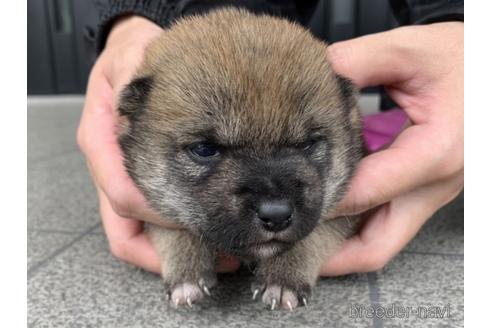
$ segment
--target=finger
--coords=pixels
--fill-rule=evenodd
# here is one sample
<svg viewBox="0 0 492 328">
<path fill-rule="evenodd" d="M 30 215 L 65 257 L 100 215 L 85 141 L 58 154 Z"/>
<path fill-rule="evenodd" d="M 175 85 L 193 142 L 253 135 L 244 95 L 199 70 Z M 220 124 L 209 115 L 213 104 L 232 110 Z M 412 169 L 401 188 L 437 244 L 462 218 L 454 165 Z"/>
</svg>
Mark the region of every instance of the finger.
<svg viewBox="0 0 492 328">
<path fill-rule="evenodd" d="M 121 218 L 114 213 L 106 197 L 103 192 L 99 190 L 99 194 L 101 206 L 101 215 L 103 218 L 103 225 L 113 253 L 119 258 L 129 263 L 143 268 L 151 272 L 160 273 L 161 269 L 161 261 L 148 235 L 144 233 L 143 222 L 131 219 Z M 218 260 L 216 271 L 221 273 L 237 271 L 240 266 L 240 260 L 235 257 L 221 255 Z"/>
<path fill-rule="evenodd" d="M 341 42 L 334 43 L 328 47 L 328 58 L 332 66 L 336 72 L 348 78 L 360 87 L 364 87 L 385 84 L 384 85 L 406 80 L 412 76 L 415 70 L 414 66 L 408 65 L 408 57 L 409 52 L 401 40 L 408 40 L 409 37 L 413 37 L 414 33 L 407 33 L 407 28 L 401 28 L 385 32 L 373 34 Z M 406 33 L 405 38 L 402 37 L 402 33 Z"/>
<path fill-rule="evenodd" d="M 160 273 L 162 263 L 148 235 L 144 233 L 143 223 L 137 220 L 121 218 L 114 213 L 106 197 L 102 191 L 99 192 L 101 207 L 101 215 L 103 219 L 103 224 L 105 232 L 109 241 L 112 253 L 120 259 L 126 262 L 156 273 Z M 227 256 L 220 256 L 216 267 L 216 271 L 222 273 L 237 271 L 240 266 L 240 262 L 238 258 Z"/>
<path fill-rule="evenodd" d="M 143 60 L 144 54 L 144 47 L 140 47 L 138 48 L 134 48 L 128 49 L 122 54 L 118 54 L 118 60 L 112 62 L 111 65 L 105 66 L 107 67 L 107 71 L 106 75 L 112 77 L 109 81 L 113 89 L 113 100 L 116 105 L 119 100 L 119 96 L 124 88 L 131 80 L 135 75 L 140 64 Z"/>
<path fill-rule="evenodd" d="M 111 201 L 117 198 L 122 203 L 126 203 L 128 212 L 135 208 L 136 204 L 131 203 L 134 195 L 136 198 L 135 203 L 143 201 L 143 197 L 132 183 L 125 171 L 123 164 L 123 158 L 118 143 L 115 129 L 117 124 L 113 112 L 112 89 L 102 72 L 95 71 L 91 76 L 82 118 L 81 129 L 87 130 L 78 134 L 83 136 L 80 143 L 91 167 L 91 171 L 98 184 Z M 119 213 L 126 217 L 135 217 L 130 213 Z"/>
<path fill-rule="evenodd" d="M 182 226 L 166 220 L 162 218 L 153 212 L 150 212 L 147 216 L 145 213 L 145 208 L 139 212 L 139 217 L 143 217 L 145 219 L 138 219 L 133 217 L 127 216 L 122 216 L 122 214 L 115 211 L 115 205 L 110 203 L 112 202 L 107 198 L 107 195 L 105 195 L 112 208 L 113 212 L 124 219 L 128 219 L 141 221 L 145 221 L 151 223 L 171 229 L 182 229 Z M 100 192 L 104 192 L 101 187 L 98 183 L 94 176 L 93 170 L 89 161 L 87 161 L 88 170 Z M 125 211 L 128 213 L 137 213 L 130 208 L 129 210 Z M 125 212 L 124 210 L 120 210 L 120 212 Z"/>
<path fill-rule="evenodd" d="M 143 221 L 155 224 L 166 228 L 173 229 L 180 229 L 184 228 L 180 225 L 164 219 L 156 213 L 151 210 L 148 213 L 146 206 L 139 210 L 135 210 L 132 206 L 133 202 L 135 202 L 135 199 L 127 201 L 126 205 L 115 205 L 115 201 L 111 202 L 106 194 L 106 197 L 112 208 L 113 212 L 117 215 L 125 219 L 129 219 L 134 220 Z M 104 192 L 102 188 L 95 177 L 91 164 L 88 160 L 87 162 L 88 170 L 94 181 L 97 187 L 103 192 Z M 119 208 L 119 213 L 114 209 Z M 125 213 L 129 214 L 128 216 L 124 216 Z M 123 203 L 125 200 L 119 202 Z"/>
<path fill-rule="evenodd" d="M 357 272 L 366 272 L 379 270 L 405 246 L 417 233 L 421 227 L 433 213 L 445 204 L 455 198 L 462 188 L 462 176 L 457 178 L 424 187 L 399 197 L 378 209 L 365 221 L 359 234 L 348 240 L 336 255 L 327 261 L 320 270 L 320 276 L 331 276 L 342 275 Z"/>
<path fill-rule="evenodd" d="M 359 214 L 369 209 L 385 203 L 398 196 L 425 184 L 431 183 L 444 178 L 453 173 L 454 163 L 448 163 L 449 169 L 443 169 L 441 163 L 442 159 L 439 153 L 446 152 L 443 145 L 439 144 L 443 138 L 438 137 L 439 129 L 430 124 L 414 125 L 402 132 L 391 146 L 384 150 L 370 155 L 362 159 L 357 168 L 356 173 L 349 186 L 347 194 L 337 206 L 334 216 Z"/>
<path fill-rule="evenodd" d="M 127 174 L 123 164 L 123 157 L 118 143 L 116 129 L 117 122 L 113 110 L 112 88 L 100 69 L 96 66 L 91 74 L 86 100 L 78 133 L 78 142 L 88 161 L 88 165 L 95 182 L 105 193 L 114 211 L 120 216 L 127 218 L 141 219 L 170 228 L 177 228 L 177 225 L 164 220 L 148 206 L 144 197 Z"/>
<path fill-rule="evenodd" d="M 112 253 L 117 257 L 129 263 L 137 266 L 149 271 L 159 273 L 160 271 L 160 259 L 148 236 L 144 233 L 143 222 L 130 219 L 125 219 L 118 216 L 113 210 L 105 194 L 100 190 L 98 190 L 102 220 L 104 229 L 107 236 Z"/>
</svg>

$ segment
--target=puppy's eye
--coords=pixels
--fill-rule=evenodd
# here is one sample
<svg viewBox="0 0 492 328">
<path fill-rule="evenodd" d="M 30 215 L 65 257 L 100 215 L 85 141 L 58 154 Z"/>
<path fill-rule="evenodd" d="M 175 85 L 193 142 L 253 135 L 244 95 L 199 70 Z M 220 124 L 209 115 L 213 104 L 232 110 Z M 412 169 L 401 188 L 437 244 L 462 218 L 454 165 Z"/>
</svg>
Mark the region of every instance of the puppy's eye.
<svg viewBox="0 0 492 328">
<path fill-rule="evenodd" d="M 315 139 L 311 139 L 307 141 L 303 143 L 302 142 L 299 146 L 299 150 L 300 149 L 304 151 L 307 151 L 311 149 L 316 143 L 316 141 Z"/>
<path fill-rule="evenodd" d="M 216 157 L 220 154 L 218 145 L 212 143 L 206 142 L 202 143 L 197 143 L 190 146 L 189 145 L 189 149 L 192 155 L 201 159 L 207 159 L 211 158 Z"/>
</svg>

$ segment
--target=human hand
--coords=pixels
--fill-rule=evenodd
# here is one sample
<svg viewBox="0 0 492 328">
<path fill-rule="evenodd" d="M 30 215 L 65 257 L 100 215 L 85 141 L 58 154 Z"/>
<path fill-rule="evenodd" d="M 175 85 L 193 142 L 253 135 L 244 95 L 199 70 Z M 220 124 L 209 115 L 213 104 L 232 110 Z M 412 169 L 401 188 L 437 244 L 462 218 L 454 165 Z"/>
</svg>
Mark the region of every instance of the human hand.
<svg viewBox="0 0 492 328">
<path fill-rule="evenodd" d="M 143 220 L 171 228 L 180 228 L 161 217 L 149 207 L 144 197 L 128 175 L 123 164 L 123 159 L 117 139 L 116 128 L 118 124 L 117 102 L 120 92 L 130 80 L 143 60 L 145 47 L 163 31 L 161 27 L 142 17 L 130 16 L 122 19 L 115 24 L 107 40 L 106 46 L 93 68 L 90 75 L 84 107 L 77 135 L 77 140 L 80 148 L 86 157 L 88 167 L 98 193 L 102 221 L 111 251 L 117 258 L 154 272 L 160 272 L 160 260 L 149 238 L 144 232 Z M 222 260 L 219 264 L 217 271 L 234 271 L 239 265 L 238 260 Z"/>
<path fill-rule="evenodd" d="M 369 155 L 361 161 L 347 194 L 337 207 L 334 216 L 352 215 L 363 213 L 363 225 L 359 233 L 345 243 L 341 250 L 322 267 L 320 274 L 326 276 L 379 270 L 408 243 L 433 213 L 457 196 L 463 187 L 464 154 L 463 147 L 463 107 L 464 103 L 463 88 L 464 79 L 463 74 L 463 22 L 451 22 L 420 26 L 403 27 L 393 30 L 334 44 L 328 47 L 328 57 L 335 71 L 355 82 L 360 87 L 384 85 L 390 96 L 406 113 L 413 124 L 401 133 L 389 148 Z"/>
</svg>

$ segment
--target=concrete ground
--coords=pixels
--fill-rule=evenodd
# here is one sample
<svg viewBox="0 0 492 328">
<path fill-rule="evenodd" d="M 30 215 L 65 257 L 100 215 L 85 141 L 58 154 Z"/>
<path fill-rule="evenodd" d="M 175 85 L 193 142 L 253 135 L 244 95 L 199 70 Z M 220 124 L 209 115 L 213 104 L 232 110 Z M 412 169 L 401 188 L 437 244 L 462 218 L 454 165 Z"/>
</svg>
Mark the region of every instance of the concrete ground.
<svg viewBox="0 0 492 328">
<path fill-rule="evenodd" d="M 367 274 L 359 274 L 321 280 L 314 291 L 310 304 L 291 313 L 283 311 L 268 311 L 261 304 L 252 301 L 249 286 L 251 276 L 246 269 L 234 274 L 221 275 L 219 287 L 213 292 L 213 297 L 202 305 L 189 309 L 175 310 L 165 302 L 163 288 L 159 277 L 121 262 L 111 256 L 100 222 L 96 193 L 87 171 L 84 160 L 76 145 L 75 135 L 82 105 L 81 97 L 43 98 L 28 98 L 28 323 L 29 327 L 276 327 L 463 327 L 464 305 L 464 282 L 463 195 L 434 215 L 412 242 L 381 271 Z M 366 110 L 375 103 L 372 99 L 365 99 Z"/>
</svg>

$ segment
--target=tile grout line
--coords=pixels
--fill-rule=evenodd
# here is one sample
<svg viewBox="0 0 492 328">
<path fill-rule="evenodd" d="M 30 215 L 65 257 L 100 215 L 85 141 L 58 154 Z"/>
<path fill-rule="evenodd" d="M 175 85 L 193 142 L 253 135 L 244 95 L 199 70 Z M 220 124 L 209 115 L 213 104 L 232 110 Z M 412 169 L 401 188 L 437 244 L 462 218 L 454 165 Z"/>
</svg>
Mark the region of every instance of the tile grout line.
<svg viewBox="0 0 492 328">
<path fill-rule="evenodd" d="M 45 156 L 34 159 L 29 159 L 29 163 L 28 164 L 30 168 L 37 165 L 42 164 L 51 160 L 56 159 L 63 156 L 72 155 L 76 153 L 78 153 L 82 154 L 80 150 L 79 150 L 77 146 L 75 146 L 75 149 L 71 150 L 65 151 L 59 154 L 55 154 L 54 156 Z"/>
<path fill-rule="evenodd" d="M 28 268 L 27 275 L 27 279 L 31 279 L 34 275 L 40 268 L 59 255 L 69 248 L 84 237 L 88 235 L 98 227 L 102 224 L 99 221 L 98 223 L 88 229 L 80 234 L 72 240 L 66 244 L 60 247 L 56 250 L 50 255 L 42 261 L 29 269 Z"/>
<path fill-rule="evenodd" d="M 44 233 L 56 233 L 61 234 L 74 235 L 86 232 L 84 231 L 77 231 L 63 230 L 47 229 L 29 228 L 28 227 L 27 232 Z M 101 234 L 101 232 L 93 232 L 93 231 L 88 234 Z"/>
<path fill-rule="evenodd" d="M 377 274 L 374 272 L 368 272 L 367 275 L 369 287 L 369 297 L 371 302 L 371 306 L 374 310 L 380 307 L 379 292 L 379 288 L 377 280 Z M 382 318 L 377 317 L 379 316 L 374 315 L 373 318 L 373 328 L 383 328 L 383 323 Z"/>
<path fill-rule="evenodd" d="M 462 259 L 464 258 L 464 254 L 454 253 L 445 253 L 433 252 L 413 251 L 401 251 L 401 253 L 408 254 L 428 255 L 435 256 L 441 256 L 454 258 L 458 259 Z"/>
</svg>

